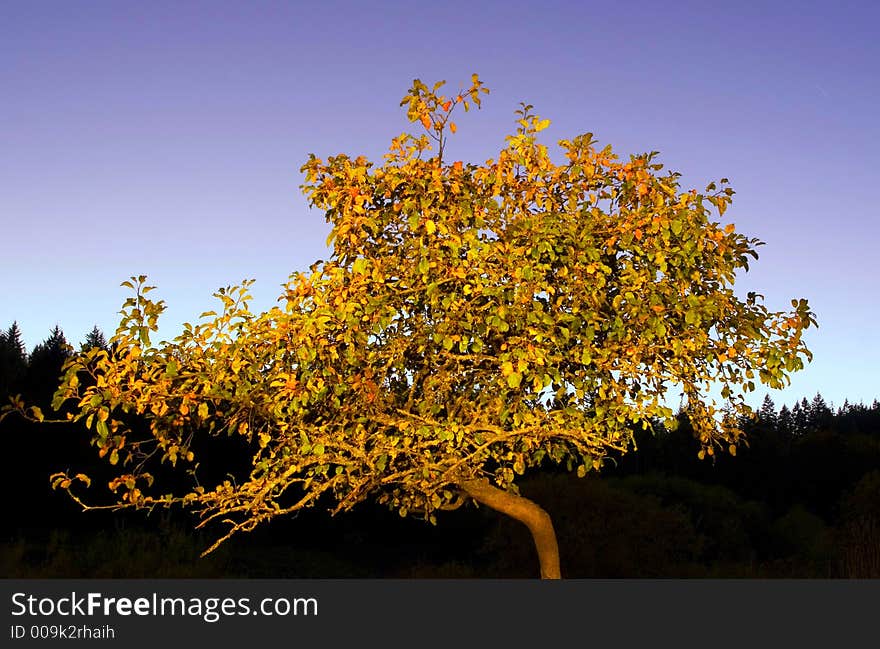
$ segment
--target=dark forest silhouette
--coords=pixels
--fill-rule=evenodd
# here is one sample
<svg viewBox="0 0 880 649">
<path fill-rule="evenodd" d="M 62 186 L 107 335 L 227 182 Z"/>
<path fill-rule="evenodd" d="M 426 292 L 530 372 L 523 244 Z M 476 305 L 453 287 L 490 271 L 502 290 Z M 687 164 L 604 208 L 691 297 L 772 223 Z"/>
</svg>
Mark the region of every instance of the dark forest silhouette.
<svg viewBox="0 0 880 649">
<path fill-rule="evenodd" d="M 564 573 L 571 577 L 786 577 L 880 578 L 880 403 L 831 405 L 820 394 L 779 409 L 767 395 L 755 419 L 741 422 L 749 441 L 734 457 L 698 460 L 699 444 L 683 414 L 676 429 L 636 435 L 637 450 L 616 458 L 600 476 L 579 479 L 549 468 L 526 476 L 521 491 L 545 503 L 558 528 Z M 533 549 L 525 528 L 475 508 L 447 514 L 439 527 L 401 518 L 380 507 L 367 505 L 333 519 L 310 512 L 241 537 L 210 558 L 197 558 L 210 540 L 210 533 L 194 532 L 190 515 L 178 512 L 134 513 L 84 512 L 65 494 L 52 491 L 48 475 L 60 470 L 83 471 L 100 483 L 104 464 L 89 443 L 90 435 L 81 425 L 26 422 L 13 414 L 0 422 L 4 511 L 0 541 L 0 577 L 533 577 Z M 0 404 L 16 394 L 48 415 L 62 366 L 73 350 L 58 326 L 28 354 L 16 322 L 0 333 Z M 79 347 L 107 347 L 103 333 L 96 326 Z M 235 449 L 217 449 L 217 457 L 228 462 Z"/>
</svg>

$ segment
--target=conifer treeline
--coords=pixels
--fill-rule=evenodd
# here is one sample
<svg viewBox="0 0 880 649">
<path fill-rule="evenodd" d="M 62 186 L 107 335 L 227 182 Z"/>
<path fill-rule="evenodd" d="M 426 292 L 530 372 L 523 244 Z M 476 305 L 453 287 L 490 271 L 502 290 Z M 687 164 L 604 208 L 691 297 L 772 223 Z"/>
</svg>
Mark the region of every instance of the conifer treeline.
<svg viewBox="0 0 880 649">
<path fill-rule="evenodd" d="M 8 403 L 8 397 L 17 394 L 45 403 L 45 396 L 55 393 L 63 364 L 74 351 L 58 324 L 52 330 L 44 341 L 36 345 L 30 353 L 26 351 L 21 332 L 17 322 L 13 322 L 6 330 L 0 331 L 0 401 L 4 404 Z M 94 326 L 85 338 L 80 347 L 84 349 L 95 347 L 107 348 L 106 338 L 98 327 Z"/>
</svg>

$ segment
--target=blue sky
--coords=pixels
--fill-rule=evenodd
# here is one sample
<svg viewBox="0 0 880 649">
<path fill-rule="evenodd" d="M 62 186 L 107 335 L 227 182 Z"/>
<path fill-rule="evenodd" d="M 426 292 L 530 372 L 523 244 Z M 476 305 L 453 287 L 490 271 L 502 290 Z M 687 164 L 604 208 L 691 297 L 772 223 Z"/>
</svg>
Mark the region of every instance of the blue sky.
<svg viewBox="0 0 880 649">
<path fill-rule="evenodd" d="M 319 2 L 7 2 L 0 5 L 0 328 L 18 320 L 29 350 L 57 324 L 78 344 L 95 323 L 110 335 L 126 292 L 118 284 L 132 275 L 147 274 L 169 306 L 160 332 L 166 339 L 213 304 L 212 293 L 220 287 L 254 277 L 255 309 L 270 307 L 289 273 L 327 255 L 324 216 L 307 208 L 299 168 L 309 154 L 362 154 L 379 161 L 391 138 L 410 128 L 398 102 L 416 76 L 428 83 L 445 78 L 453 90 L 477 71 L 491 91 L 481 111 L 462 116 L 449 155 L 476 162 L 497 155 L 522 100 L 553 121 L 544 138 L 548 143 L 589 131 L 621 155 L 659 149 L 662 163 L 683 174 L 683 185 L 702 189 L 708 181 L 727 176 L 737 193 L 726 219 L 767 244 L 737 290 L 759 290 L 770 308 L 787 308 L 790 298 L 808 298 L 821 326 L 807 337 L 816 359 L 785 391 L 770 393 L 778 405 L 820 392 L 833 403 L 879 399 L 880 344 L 873 339 L 880 313 L 877 301 L 880 143 L 877 115 L 880 102 L 880 5 L 873 2 L 737 2 L 722 6 L 700 2 Z"/>
</svg>

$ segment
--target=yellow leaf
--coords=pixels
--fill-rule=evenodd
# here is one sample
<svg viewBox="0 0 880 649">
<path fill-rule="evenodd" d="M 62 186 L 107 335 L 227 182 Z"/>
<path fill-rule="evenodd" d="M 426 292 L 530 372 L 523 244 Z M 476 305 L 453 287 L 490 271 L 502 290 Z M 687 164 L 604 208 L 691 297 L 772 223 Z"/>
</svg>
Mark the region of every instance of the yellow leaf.
<svg viewBox="0 0 880 649">
<path fill-rule="evenodd" d="M 453 134 L 456 133 L 457 129 L 457 125 L 453 122 L 450 122 L 449 124 L 450 130 Z"/>
<path fill-rule="evenodd" d="M 208 415 L 208 407 L 206 403 L 201 403 L 198 408 L 198 416 L 202 419 L 207 419 Z"/>
<path fill-rule="evenodd" d="M 425 223 L 425 227 L 428 234 L 433 234 L 436 230 L 436 225 L 433 220 L 428 219 Z"/>
</svg>

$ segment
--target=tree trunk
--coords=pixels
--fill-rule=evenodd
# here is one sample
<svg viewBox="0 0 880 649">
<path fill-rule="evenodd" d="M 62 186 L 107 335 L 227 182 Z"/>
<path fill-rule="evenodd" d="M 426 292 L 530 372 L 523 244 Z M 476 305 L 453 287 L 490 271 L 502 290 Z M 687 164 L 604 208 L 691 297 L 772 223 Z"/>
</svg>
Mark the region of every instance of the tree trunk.
<svg viewBox="0 0 880 649">
<path fill-rule="evenodd" d="M 539 558 L 541 579 L 561 579 L 560 561 L 557 542 L 551 519 L 545 510 L 529 499 L 502 490 L 491 485 L 487 479 L 463 481 L 460 486 L 465 493 L 476 501 L 511 517 L 525 524 L 531 532 Z"/>
</svg>

